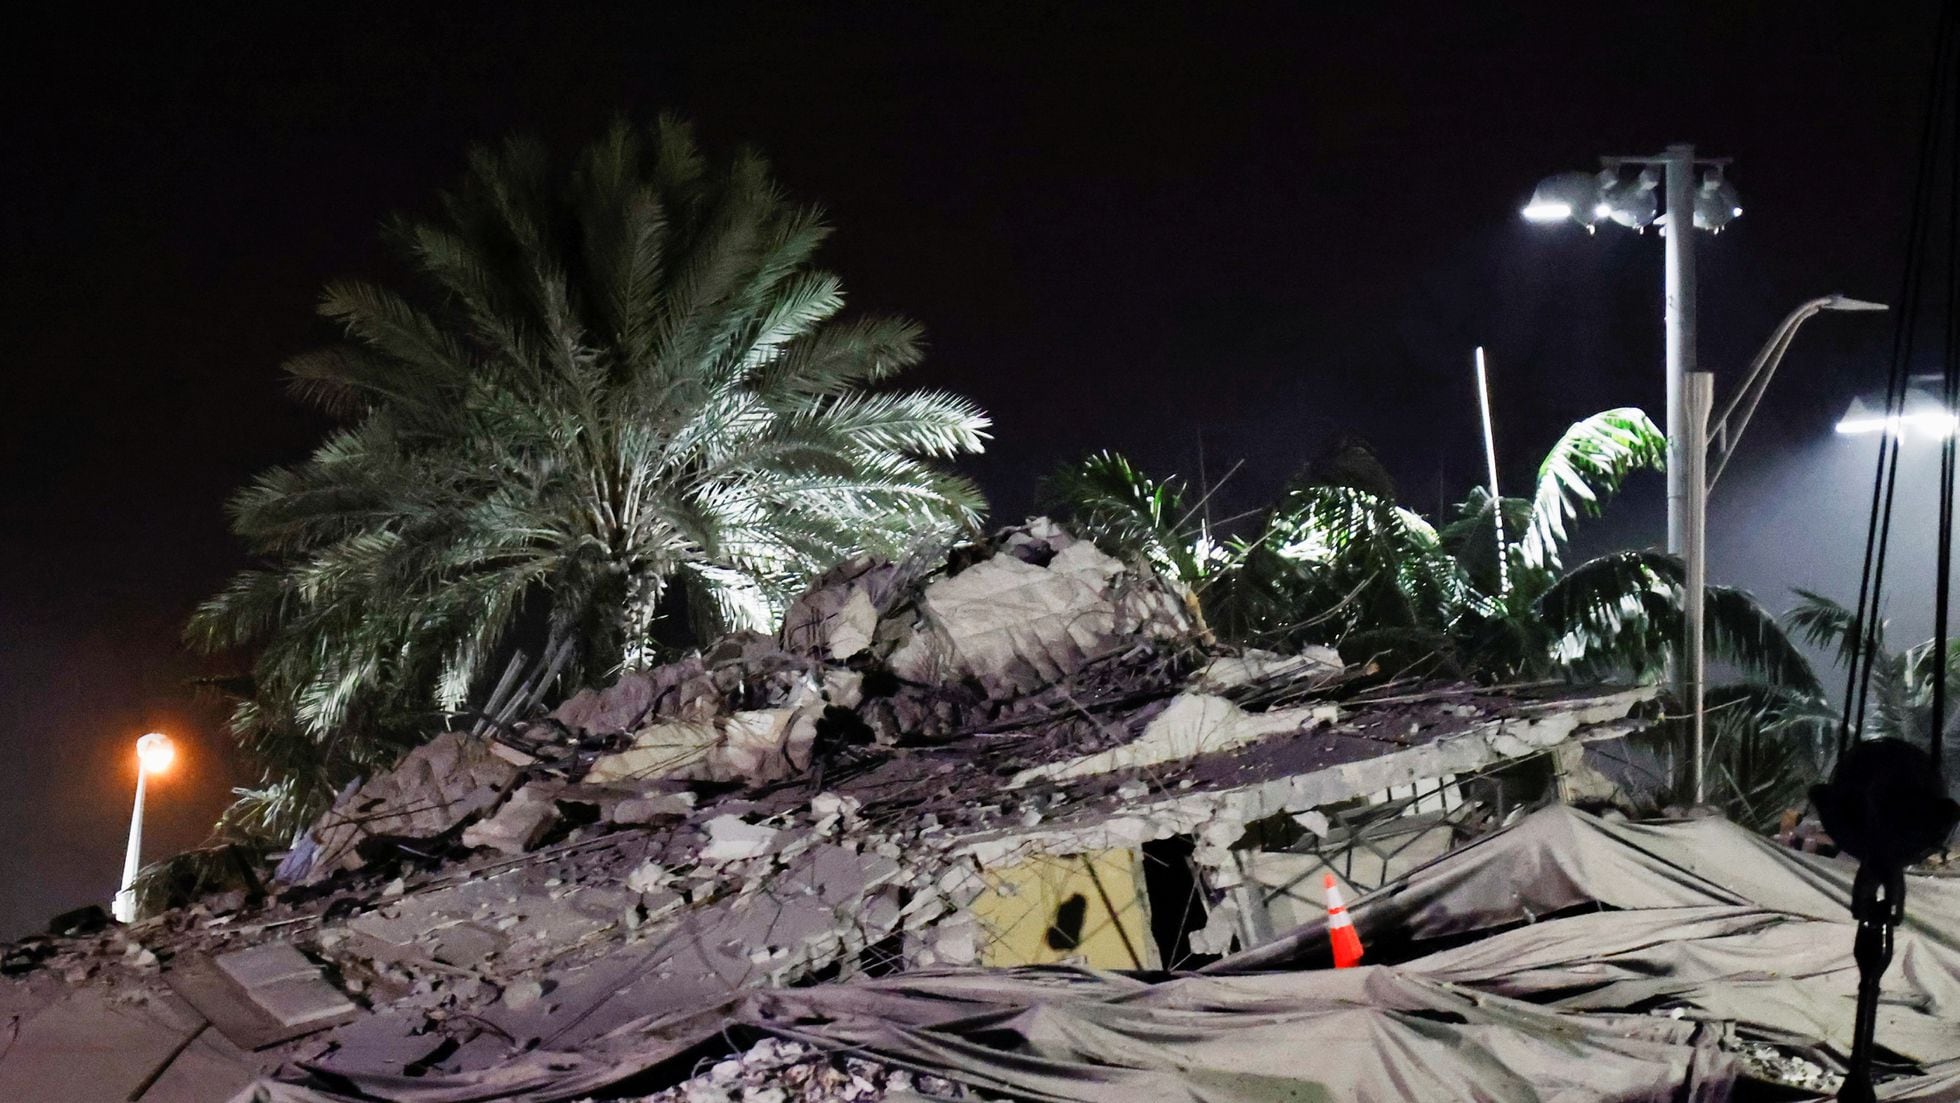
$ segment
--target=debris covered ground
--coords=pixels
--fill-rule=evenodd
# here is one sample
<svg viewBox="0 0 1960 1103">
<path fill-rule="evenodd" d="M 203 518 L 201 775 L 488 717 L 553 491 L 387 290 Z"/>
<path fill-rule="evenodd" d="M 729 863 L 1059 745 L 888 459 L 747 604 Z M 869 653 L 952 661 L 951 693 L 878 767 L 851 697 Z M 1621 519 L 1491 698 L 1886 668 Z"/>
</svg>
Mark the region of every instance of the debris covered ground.
<svg viewBox="0 0 1960 1103">
<path fill-rule="evenodd" d="M 696 655 L 574 696 L 549 715 L 443 734 L 346 794 L 281 863 L 273 895 L 214 894 L 122 929 L 71 916 L 61 933 L 0 950 L 0 1098 L 190 1100 L 751 1100 L 976 1098 L 1253 1100 L 1295 1084 L 1311 1098 L 1434 1098 L 1408 1085 L 1475 1082 L 1489 1099 L 1722 1098 L 1748 1088 L 1813 1099 L 1828 1091 L 1849 1042 L 1851 977 L 1846 865 L 1758 839 L 1718 819 L 1632 827 L 1545 800 L 1614 800 L 1609 754 L 1645 722 L 1649 690 L 1392 683 L 1325 650 L 1288 657 L 1212 646 L 1175 590 L 1041 521 L 931 563 L 846 563 L 793 606 L 778 637 L 734 636 Z M 1878 1038 L 1891 1049 L 1887 1099 L 1931 1099 L 1960 1084 L 1960 1043 L 1949 1038 L 1960 943 L 1960 892 L 1918 877 Z M 1346 886 L 1370 957 L 1360 970 L 1327 971 L 1320 880 L 1330 871 Z"/>
</svg>

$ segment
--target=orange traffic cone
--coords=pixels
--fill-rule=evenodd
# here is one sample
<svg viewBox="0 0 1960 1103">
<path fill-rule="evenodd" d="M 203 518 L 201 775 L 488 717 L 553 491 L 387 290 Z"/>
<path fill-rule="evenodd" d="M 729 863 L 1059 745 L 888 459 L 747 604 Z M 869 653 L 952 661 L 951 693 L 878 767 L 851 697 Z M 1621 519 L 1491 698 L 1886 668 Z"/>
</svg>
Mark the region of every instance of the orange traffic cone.
<svg viewBox="0 0 1960 1103">
<path fill-rule="evenodd" d="M 1345 968 L 1357 965 L 1363 957 L 1363 946 L 1348 914 L 1334 875 L 1330 872 L 1323 876 L 1328 914 L 1328 931 L 1335 968 Z"/>
</svg>

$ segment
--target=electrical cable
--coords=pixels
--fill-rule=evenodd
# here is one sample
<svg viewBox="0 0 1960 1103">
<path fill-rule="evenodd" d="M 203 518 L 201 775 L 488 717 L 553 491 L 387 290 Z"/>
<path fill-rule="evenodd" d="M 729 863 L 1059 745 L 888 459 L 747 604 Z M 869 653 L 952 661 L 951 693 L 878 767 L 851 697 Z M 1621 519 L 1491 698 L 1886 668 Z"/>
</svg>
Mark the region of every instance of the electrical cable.
<svg viewBox="0 0 1960 1103">
<path fill-rule="evenodd" d="M 1942 112 L 1956 66 L 1948 63 L 1954 37 L 1955 5 L 1943 5 L 1935 40 L 1934 71 L 1928 89 L 1908 229 L 1905 272 L 1903 276 L 1888 380 L 1884 419 L 1861 572 L 1859 596 L 1848 640 L 1847 680 L 1837 748 L 1841 757 L 1865 725 L 1872 674 L 1878 648 L 1874 639 L 1883 599 L 1883 589 L 1904 424 L 1902 418 L 1926 262 L 1927 228 L 1933 197 Z"/>
</svg>

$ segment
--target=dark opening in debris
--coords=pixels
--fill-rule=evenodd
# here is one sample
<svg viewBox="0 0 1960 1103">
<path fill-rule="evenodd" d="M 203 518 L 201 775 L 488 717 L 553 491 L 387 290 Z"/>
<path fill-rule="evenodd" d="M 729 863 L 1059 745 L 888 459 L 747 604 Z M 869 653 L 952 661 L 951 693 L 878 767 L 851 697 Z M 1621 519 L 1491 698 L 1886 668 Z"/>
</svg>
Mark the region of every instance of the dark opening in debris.
<svg viewBox="0 0 1960 1103">
<path fill-rule="evenodd" d="M 1081 944 L 1087 901 L 1083 894 L 1076 893 L 1071 895 L 1058 906 L 1053 920 L 1046 935 L 1047 945 L 1052 949 L 1060 951 L 1073 950 Z"/>
<path fill-rule="evenodd" d="M 1144 881 L 1151 920 L 1151 932 L 1164 966 L 1167 970 L 1196 969 L 1218 960 L 1219 955 L 1193 952 L 1190 943 L 1191 932 L 1204 928 L 1208 914 L 1207 899 L 1192 864 L 1195 842 L 1189 835 L 1179 835 L 1144 843 L 1142 847 Z"/>
</svg>

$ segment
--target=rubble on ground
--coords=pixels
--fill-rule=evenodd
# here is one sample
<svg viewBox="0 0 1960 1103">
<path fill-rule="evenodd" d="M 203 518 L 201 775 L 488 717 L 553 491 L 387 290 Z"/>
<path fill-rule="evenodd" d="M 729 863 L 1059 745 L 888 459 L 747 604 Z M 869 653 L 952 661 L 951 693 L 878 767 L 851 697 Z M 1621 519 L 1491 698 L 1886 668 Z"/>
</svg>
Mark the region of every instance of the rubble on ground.
<svg viewBox="0 0 1960 1103">
<path fill-rule="evenodd" d="M 1474 852 L 1550 797 L 1611 802 L 1613 786 L 1588 757 L 1643 727 L 1651 689 L 1396 683 L 1322 648 L 1287 656 L 1216 646 L 1175 587 L 1039 520 L 933 563 L 854 561 L 829 572 L 792 606 L 777 637 L 741 634 L 484 735 L 446 732 L 344 795 L 280 865 L 280 890 L 264 900 L 214 896 L 134 924 L 29 940 L 0 952 L 0 1023 L 15 1022 L 19 1040 L 0 1060 L 0 1098 L 29 1098 L 79 1052 L 96 1054 L 100 1098 L 284 1100 L 521 1098 L 808 1099 L 1035 1094 L 1043 1061 L 1135 1065 L 1132 1049 L 1075 1052 L 1063 1039 L 1078 1011 L 1112 1045 L 1140 1022 L 1111 1027 L 1103 1004 L 1142 1000 L 1209 1016 L 1261 1005 L 1250 989 L 1149 987 L 1157 974 L 1267 961 L 1304 1029 L 1332 1028 L 1332 1014 L 1457 1015 L 1471 980 L 1319 978 L 1310 953 L 1323 873 L 1334 872 L 1356 896 L 1357 925 L 1392 895 L 1368 891 Z M 1737 1077 L 1735 1055 L 1694 1024 L 1579 1023 L 1520 1001 L 1507 1020 L 1527 1051 L 1566 1030 L 1611 1053 L 1627 1084 L 1722 1082 Z M 1493 887 L 1540 876 L 1557 848 L 1548 843 L 1484 874 Z M 1189 1098 L 1239 1100 L 1269 1081 L 1219 1074 Z M 1093 1097 L 1132 1100 L 1173 1082 L 1160 1069 Z M 1820 1043 L 1797 1055 L 1829 1073 L 1834 1051 Z M 984 1055 L 1018 1037 L 1033 1058 Z M 1524 918 L 1553 914 L 1569 901 L 1530 903 Z M 731 1023 L 768 1037 L 734 1046 Z"/>
<path fill-rule="evenodd" d="M 623 1099 L 616 1103 L 873 1103 L 984 1098 L 945 1079 L 859 1057 L 842 1055 L 798 1042 L 766 1038 L 746 1050 L 720 1060 L 680 1084 L 653 1094 Z"/>
</svg>

